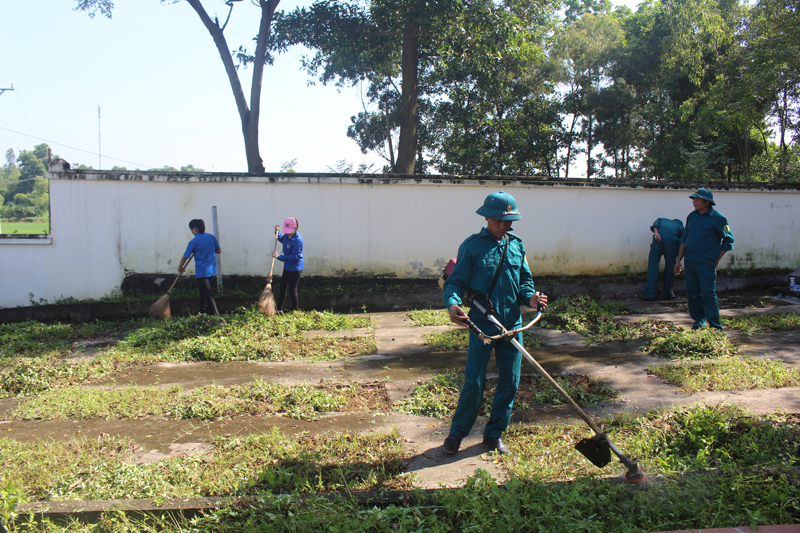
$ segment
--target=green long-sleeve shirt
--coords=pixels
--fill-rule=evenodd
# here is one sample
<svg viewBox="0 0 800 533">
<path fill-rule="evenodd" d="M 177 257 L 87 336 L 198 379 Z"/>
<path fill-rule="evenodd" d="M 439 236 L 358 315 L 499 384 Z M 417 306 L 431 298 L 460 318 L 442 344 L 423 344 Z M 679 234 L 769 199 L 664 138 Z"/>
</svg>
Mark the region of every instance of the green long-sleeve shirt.
<svg viewBox="0 0 800 533">
<path fill-rule="evenodd" d="M 505 242 L 498 242 L 493 235 L 484 227 L 480 233 L 472 235 L 463 242 L 459 248 L 456 265 L 443 287 L 443 302 L 446 309 L 455 304 L 462 305 L 462 298 L 467 288 L 486 294 L 502 255 Z M 500 320 L 506 328 L 513 328 L 521 324 L 520 305 L 527 305 L 535 293 L 532 275 L 526 259 L 525 250 L 521 239 L 514 234 L 508 233 L 508 248 L 503 266 L 493 289 L 490 299 Z M 469 314 L 470 318 L 483 328 L 489 323 L 474 307 Z"/>
</svg>

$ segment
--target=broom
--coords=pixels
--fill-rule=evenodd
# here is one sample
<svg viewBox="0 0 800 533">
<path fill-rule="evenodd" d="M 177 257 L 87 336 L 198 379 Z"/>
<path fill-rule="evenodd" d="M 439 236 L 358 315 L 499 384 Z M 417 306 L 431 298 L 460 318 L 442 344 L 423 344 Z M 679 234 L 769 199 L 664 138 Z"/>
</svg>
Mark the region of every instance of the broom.
<svg viewBox="0 0 800 533">
<path fill-rule="evenodd" d="M 171 318 L 171 313 L 169 300 L 170 298 L 170 294 L 182 274 L 179 273 L 164 296 L 160 298 L 149 307 L 148 312 L 149 316 L 153 318 L 165 320 Z M 184 266 L 187 266 L 193 257 L 192 253 Z"/>
<path fill-rule="evenodd" d="M 276 313 L 276 305 L 271 285 L 272 281 L 272 275 L 275 262 L 275 258 L 273 255 L 269 274 L 267 277 L 267 283 L 259 298 L 257 305 L 260 312 L 267 316 L 274 316 Z M 276 230 L 274 248 L 273 253 L 277 251 L 278 233 Z"/>
</svg>

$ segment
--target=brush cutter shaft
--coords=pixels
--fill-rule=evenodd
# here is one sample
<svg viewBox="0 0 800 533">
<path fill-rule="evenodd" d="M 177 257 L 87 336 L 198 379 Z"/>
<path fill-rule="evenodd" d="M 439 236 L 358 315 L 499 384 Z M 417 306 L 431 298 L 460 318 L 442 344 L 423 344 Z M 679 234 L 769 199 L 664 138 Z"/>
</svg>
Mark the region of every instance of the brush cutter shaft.
<svg viewBox="0 0 800 533">
<path fill-rule="evenodd" d="M 528 352 L 515 336 L 519 332 L 529 328 L 541 318 L 542 312 L 541 307 L 535 318 L 525 327 L 509 331 L 502 324 L 494 315 L 486 310 L 485 306 L 476 299 L 470 302 L 491 322 L 501 330 L 500 335 L 492 336 L 487 336 L 470 320 L 466 320 L 466 325 L 487 344 L 492 340 L 507 338 L 516 349 L 530 362 L 543 378 L 553 386 L 561 396 L 595 433 L 611 450 L 629 470 L 626 476 L 630 479 L 640 479 L 642 475 L 638 468 L 638 463 L 632 461 L 620 452 L 617 448 L 590 417 Z"/>
<path fill-rule="evenodd" d="M 594 422 L 553 378 L 546 371 L 525 349 L 517 339 L 513 338 L 510 341 L 536 369 L 544 379 L 548 381 L 557 391 L 561 396 L 597 435 L 603 433 Z"/>
</svg>

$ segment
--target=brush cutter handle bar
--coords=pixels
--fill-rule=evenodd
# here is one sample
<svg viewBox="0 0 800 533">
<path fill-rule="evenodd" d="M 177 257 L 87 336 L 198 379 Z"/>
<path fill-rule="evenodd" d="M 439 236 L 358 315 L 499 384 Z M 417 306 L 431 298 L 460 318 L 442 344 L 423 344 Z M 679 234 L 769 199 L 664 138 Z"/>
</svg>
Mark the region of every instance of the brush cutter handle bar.
<svg viewBox="0 0 800 533">
<path fill-rule="evenodd" d="M 474 322 L 467 318 L 464 322 L 465 325 L 483 341 L 483 343 L 487 345 L 491 343 L 491 338 L 486 336 Z"/>
<path fill-rule="evenodd" d="M 514 337 L 518 333 L 525 331 L 537 323 L 542 318 L 543 307 L 539 306 L 537 315 L 526 325 L 512 330 L 507 330 L 491 313 L 487 312 L 486 307 L 477 299 L 473 299 L 470 303 L 480 311 L 485 316 L 499 327 L 501 332 L 499 335 L 490 336 L 483 333 L 473 323 L 471 327 L 468 323 L 467 325 L 472 330 L 487 344 L 493 340 L 500 340 Z M 474 330 L 472 326 L 475 326 Z"/>
<path fill-rule="evenodd" d="M 177 282 L 180 278 L 182 274 L 179 271 L 179 273 L 174 280 L 166 294 L 170 294 Z M 191 253 L 185 264 L 184 263 L 184 267 L 188 266 L 188 265 L 191 261 L 193 257 L 193 253 L 192 255 Z"/>
</svg>

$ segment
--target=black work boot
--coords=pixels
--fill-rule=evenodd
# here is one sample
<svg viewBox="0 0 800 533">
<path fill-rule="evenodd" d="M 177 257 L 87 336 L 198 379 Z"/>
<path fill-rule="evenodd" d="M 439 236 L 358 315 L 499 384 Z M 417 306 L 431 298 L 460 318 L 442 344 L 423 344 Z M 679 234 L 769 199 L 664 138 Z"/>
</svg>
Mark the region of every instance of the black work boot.
<svg viewBox="0 0 800 533">
<path fill-rule="evenodd" d="M 484 436 L 483 441 L 483 445 L 487 447 L 491 450 L 495 450 L 501 454 L 509 454 L 510 450 L 506 444 L 498 437 L 490 437 Z"/>
<path fill-rule="evenodd" d="M 450 433 L 448 437 L 444 440 L 443 448 L 445 452 L 452 455 L 458 452 L 462 439 L 462 438 Z"/>
</svg>

